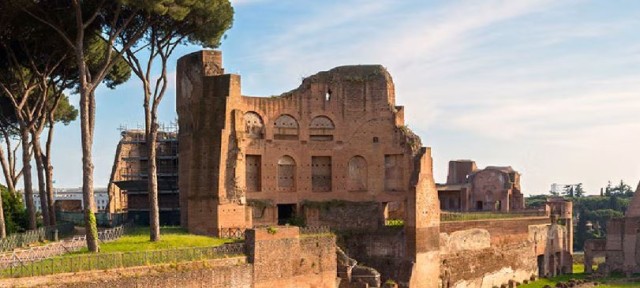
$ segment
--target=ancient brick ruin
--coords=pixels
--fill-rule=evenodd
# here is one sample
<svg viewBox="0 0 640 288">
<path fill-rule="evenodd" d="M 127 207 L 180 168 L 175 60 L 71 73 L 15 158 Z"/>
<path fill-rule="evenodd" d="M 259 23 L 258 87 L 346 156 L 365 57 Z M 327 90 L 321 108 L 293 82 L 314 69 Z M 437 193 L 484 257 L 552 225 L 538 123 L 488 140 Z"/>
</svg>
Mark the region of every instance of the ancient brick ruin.
<svg viewBox="0 0 640 288">
<path fill-rule="evenodd" d="M 520 174 L 509 166 L 505 167 L 493 166 L 489 166 L 483 169 L 478 169 L 475 162 L 470 160 L 457 160 L 449 162 L 449 171 L 446 184 L 438 184 L 438 190 L 441 209 L 451 211 L 498 211 L 503 212 L 516 211 L 525 209 L 524 198 L 520 185 Z"/>
<path fill-rule="evenodd" d="M 223 236 L 230 231 L 266 224 L 271 225 L 281 224 L 294 218 L 301 218 L 309 225 L 329 225 L 336 228 L 375 228 L 384 225 L 386 218 L 397 217 L 403 220 L 406 234 L 405 241 L 406 250 L 402 258 L 415 265 L 411 280 L 428 288 L 439 273 L 438 265 L 426 265 L 438 261 L 439 210 L 432 173 L 430 150 L 421 147 L 420 139 L 404 126 L 404 108 L 395 104 L 394 86 L 389 73 L 380 65 L 338 67 L 306 78 L 298 88 L 277 97 L 250 97 L 241 95 L 239 75 L 223 74 L 220 51 L 205 51 L 184 56 L 178 63 L 177 106 L 179 118 L 181 208 L 183 224 L 193 233 Z"/>
<path fill-rule="evenodd" d="M 620 219 L 611 219 L 607 225 L 607 233 L 606 239 L 592 239 L 585 241 L 585 272 L 593 272 L 592 266 L 594 257 L 605 257 L 606 261 L 598 268 L 598 272 L 606 274 L 614 272 L 620 272 L 628 275 L 640 272 L 640 183 L 639 183 L 634 195 L 624 217 Z"/>
<path fill-rule="evenodd" d="M 181 224 L 193 233 L 226 237 L 236 235 L 251 227 L 302 224 L 314 227 L 326 225 L 338 234 L 343 251 L 335 264 L 340 287 L 378 287 L 382 281 L 393 279 L 402 287 L 491 287 L 513 282 L 520 282 L 533 276 L 551 276 L 571 271 L 571 202 L 549 201 L 546 209 L 515 218 L 467 221 L 441 221 L 440 203 L 432 173 L 431 149 L 422 147 L 421 140 L 404 125 L 404 107 L 395 105 L 394 85 L 388 71 L 380 65 L 342 66 L 307 77 L 298 88 L 278 96 L 254 97 L 242 95 L 240 75 L 224 74 L 221 52 L 201 51 L 184 56 L 178 62 L 177 89 L 177 105 L 179 120 L 179 177 Z M 466 184 L 470 193 L 458 195 L 459 203 L 472 210 L 482 200 L 482 211 L 520 212 L 524 207 L 518 173 L 509 167 L 489 167 L 478 171 L 474 164 L 467 163 L 455 173 L 450 173 L 451 184 Z M 272 266 L 255 264 L 253 272 L 271 280 L 283 270 L 271 271 Z M 287 248 L 265 250 L 270 259 L 278 259 L 288 253 Z M 320 287 L 338 287 L 324 283 Z M 362 260 L 367 266 L 357 265 Z"/>
</svg>

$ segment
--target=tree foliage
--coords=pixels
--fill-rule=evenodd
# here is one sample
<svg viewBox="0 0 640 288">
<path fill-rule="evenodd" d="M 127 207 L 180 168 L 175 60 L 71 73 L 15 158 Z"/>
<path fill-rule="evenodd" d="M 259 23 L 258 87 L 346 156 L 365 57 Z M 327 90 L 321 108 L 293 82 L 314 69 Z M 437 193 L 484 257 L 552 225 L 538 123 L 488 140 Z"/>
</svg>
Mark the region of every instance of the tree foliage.
<svg viewBox="0 0 640 288">
<path fill-rule="evenodd" d="M 606 187 L 602 189 L 602 195 L 598 196 L 586 196 L 582 183 L 571 185 L 565 185 L 563 195 L 568 200 L 573 201 L 573 209 L 574 217 L 577 221 L 574 237 L 574 249 L 578 251 L 583 250 L 584 241 L 588 239 L 606 238 L 607 226 L 608 222 L 612 219 L 623 217 L 629 206 L 634 193 L 631 187 L 622 180 L 615 186 L 609 181 Z M 548 195 L 533 195 L 525 199 L 527 207 L 542 207 L 548 196 L 556 196 L 551 193 Z M 586 225 L 591 223 L 591 227 Z"/>
<path fill-rule="evenodd" d="M 0 185 L 0 192 L 2 196 L 2 202 L 5 221 L 6 225 L 6 229 L 8 234 L 14 233 L 21 232 L 25 231 L 28 224 L 27 213 L 21 198 L 18 194 L 10 193 L 5 186 Z"/>
<path fill-rule="evenodd" d="M 141 27 L 148 25 L 143 37 L 136 44 L 124 50 L 127 61 L 134 73 L 141 81 L 143 93 L 143 103 L 145 119 L 145 136 L 147 143 L 147 153 L 149 160 L 147 165 L 148 177 L 148 187 L 150 214 L 150 241 L 159 241 L 160 237 L 156 153 L 156 140 L 158 132 L 157 111 L 166 91 L 168 85 L 167 68 L 167 61 L 178 45 L 190 43 L 207 47 L 217 47 L 224 32 L 231 27 L 233 16 L 233 10 L 228 0 L 178 1 L 169 0 L 155 3 L 148 2 L 153 13 L 149 23 L 141 22 L 137 25 Z M 159 76 L 151 75 L 154 67 L 161 71 Z M 123 34 L 125 40 L 128 34 Z"/>
<path fill-rule="evenodd" d="M 119 0 L 113 1 L 91 0 L 80 1 L 32 0 L 11 0 L 8 8 L 30 15 L 24 20 L 30 23 L 37 22 L 48 29 L 47 37 L 55 38 L 51 42 L 63 43 L 58 46 L 71 54 L 70 58 L 75 65 L 70 65 L 75 74 L 76 91 L 80 96 L 80 122 L 82 144 L 83 184 L 83 200 L 87 203 L 93 203 L 93 170 L 92 149 L 96 107 L 95 92 L 98 86 L 104 83 L 108 86 L 116 85 L 117 81 L 109 78 L 110 71 L 124 78 L 127 71 L 119 60 L 124 54 L 144 49 L 157 39 L 168 40 L 166 55 L 170 55 L 177 44 L 189 42 L 209 47 L 217 46 L 221 37 L 230 26 L 233 13 L 229 1 L 213 0 Z M 98 251 L 98 243 L 95 237 L 96 228 L 90 218 L 93 213 L 93 205 L 87 205 L 84 212 L 85 216 L 87 243 L 89 250 L 94 252 Z M 162 81 L 166 81 L 166 69 L 163 68 Z M 165 65 L 167 59 L 160 55 Z"/>
</svg>

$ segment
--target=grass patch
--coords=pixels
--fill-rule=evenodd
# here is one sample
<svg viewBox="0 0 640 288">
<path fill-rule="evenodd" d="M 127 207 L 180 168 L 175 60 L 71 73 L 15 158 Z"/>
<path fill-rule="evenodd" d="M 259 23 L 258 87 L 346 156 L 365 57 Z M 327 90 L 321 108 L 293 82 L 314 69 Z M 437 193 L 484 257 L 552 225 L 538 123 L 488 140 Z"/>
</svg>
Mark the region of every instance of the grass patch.
<svg viewBox="0 0 640 288">
<path fill-rule="evenodd" d="M 542 288 L 546 285 L 553 287 L 559 282 L 566 282 L 572 279 L 578 280 L 586 278 L 588 276 L 584 272 L 584 264 L 574 264 L 573 267 L 574 274 L 563 275 L 547 279 L 545 278 L 541 278 L 536 281 L 518 286 L 520 288 Z M 625 283 L 625 278 L 621 275 L 612 275 L 614 276 L 598 279 L 593 281 L 600 283 L 597 287 L 608 288 L 621 288 L 640 287 L 640 283 L 636 282 L 632 283 Z"/>
<path fill-rule="evenodd" d="M 232 243 L 236 240 L 228 239 L 222 239 L 205 236 L 189 234 L 186 230 L 180 227 L 161 227 L 161 232 L 160 241 L 156 242 L 151 242 L 149 236 L 149 227 L 134 227 L 125 235 L 114 241 L 106 243 L 101 243 L 100 248 L 100 252 L 118 252 L 141 251 L 157 250 L 188 247 L 206 247 L 219 246 L 226 243 Z M 85 248 L 73 254 L 87 253 L 89 251 Z"/>
<path fill-rule="evenodd" d="M 176 263 L 242 255 L 242 246 L 234 246 L 216 247 L 222 244 L 236 242 L 231 239 L 223 239 L 189 234 L 183 229 L 176 227 L 161 227 L 161 242 L 149 242 L 149 227 L 136 227 L 117 240 L 107 243 L 101 243 L 101 253 L 88 253 L 86 248 L 77 252 L 69 253 L 59 257 L 49 258 L 41 261 L 6 269 L 0 271 L 0 277 L 18 277 L 44 275 L 60 273 L 130 267 L 169 263 Z"/>
</svg>

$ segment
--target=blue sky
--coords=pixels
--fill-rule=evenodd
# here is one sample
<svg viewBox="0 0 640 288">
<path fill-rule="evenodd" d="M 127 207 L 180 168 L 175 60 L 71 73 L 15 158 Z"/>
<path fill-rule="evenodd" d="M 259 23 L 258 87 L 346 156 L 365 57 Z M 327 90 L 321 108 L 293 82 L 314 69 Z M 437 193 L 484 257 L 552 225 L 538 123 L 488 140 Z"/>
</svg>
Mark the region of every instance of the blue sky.
<svg viewBox="0 0 640 288">
<path fill-rule="evenodd" d="M 524 194 L 545 193 L 552 183 L 584 183 L 587 192 L 594 194 L 610 180 L 624 180 L 634 187 L 640 179 L 640 113 L 640 1 L 413 1 L 357 0 L 351 1 L 233 0 L 236 13 L 234 25 L 221 46 L 226 72 L 241 74 L 243 95 L 268 96 L 282 93 L 298 86 L 302 78 L 339 65 L 379 63 L 387 67 L 395 80 L 397 104 L 406 106 L 406 122 L 432 149 L 436 182 L 446 180 L 447 162 L 452 159 L 474 159 L 480 167 L 491 165 L 510 165 L 523 174 L 522 181 Z M 118 127 L 124 123 L 130 128 L 143 123 L 141 89 L 135 78 L 115 90 L 102 88 L 97 92 L 98 102 L 94 152 L 96 186 L 107 186 L 119 137 Z M 79 122 L 57 130 L 53 162 L 57 187 L 81 187 L 81 164 Z M 161 107 L 161 120 L 168 123 L 175 118 L 175 86 L 172 86 Z M 175 51 L 170 70 L 173 78 L 176 58 L 200 48 L 188 46 Z"/>
</svg>

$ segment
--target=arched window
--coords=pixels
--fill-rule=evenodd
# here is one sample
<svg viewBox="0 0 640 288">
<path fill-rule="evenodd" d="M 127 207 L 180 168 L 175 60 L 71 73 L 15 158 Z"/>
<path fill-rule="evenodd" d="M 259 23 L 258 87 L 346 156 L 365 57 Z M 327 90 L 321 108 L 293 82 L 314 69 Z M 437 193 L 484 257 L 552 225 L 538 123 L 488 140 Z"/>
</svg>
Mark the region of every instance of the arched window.
<svg viewBox="0 0 640 288">
<path fill-rule="evenodd" d="M 283 191 L 291 191 L 295 190 L 296 165 L 295 160 L 291 157 L 286 155 L 281 157 L 278 162 L 277 172 L 278 176 L 277 182 L 278 190 Z"/>
<path fill-rule="evenodd" d="M 347 186 L 349 191 L 367 191 L 367 183 L 368 179 L 367 166 L 366 160 L 361 156 L 354 156 L 349 160 L 348 167 L 348 184 Z"/>
<path fill-rule="evenodd" d="M 274 139 L 279 140 L 298 140 L 299 130 L 298 121 L 297 123 L 296 119 L 289 115 L 281 115 L 275 120 L 274 125 L 275 130 L 274 131 Z"/>
<path fill-rule="evenodd" d="M 318 116 L 313 118 L 310 124 L 309 130 L 310 136 L 311 141 L 333 141 L 333 135 L 335 127 L 331 119 L 325 116 Z"/>
<path fill-rule="evenodd" d="M 252 139 L 264 139 L 264 124 L 262 119 L 258 113 L 252 112 L 246 112 L 243 117 L 243 119 L 245 126 L 245 132 L 247 136 Z"/>
</svg>

